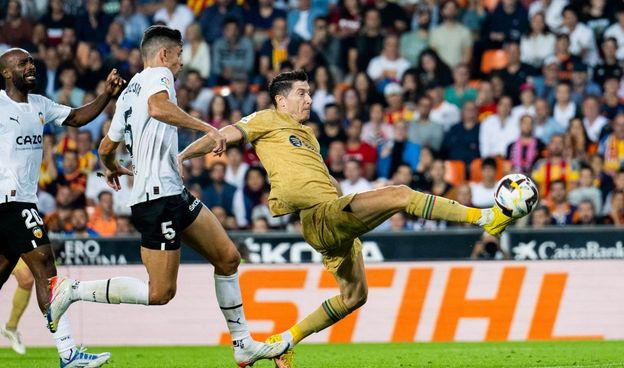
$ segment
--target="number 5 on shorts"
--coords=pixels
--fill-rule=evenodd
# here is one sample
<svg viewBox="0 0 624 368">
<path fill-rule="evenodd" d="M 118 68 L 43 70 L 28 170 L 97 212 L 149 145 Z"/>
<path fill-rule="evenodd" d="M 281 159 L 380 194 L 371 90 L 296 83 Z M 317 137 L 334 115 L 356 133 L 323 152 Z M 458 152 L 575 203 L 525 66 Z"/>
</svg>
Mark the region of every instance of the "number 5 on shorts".
<svg viewBox="0 0 624 368">
<path fill-rule="evenodd" d="M 171 240 L 175 238 L 176 234 L 176 232 L 173 228 L 169 227 L 172 225 L 172 221 L 166 221 L 168 222 L 163 222 L 161 223 L 161 227 L 162 233 L 167 240 Z"/>
</svg>

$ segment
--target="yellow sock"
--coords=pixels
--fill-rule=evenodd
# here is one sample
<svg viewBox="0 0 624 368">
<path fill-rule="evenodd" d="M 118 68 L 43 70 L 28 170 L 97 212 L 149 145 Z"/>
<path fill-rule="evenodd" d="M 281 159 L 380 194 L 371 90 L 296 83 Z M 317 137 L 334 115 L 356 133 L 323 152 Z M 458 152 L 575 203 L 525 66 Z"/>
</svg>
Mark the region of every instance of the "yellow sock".
<svg viewBox="0 0 624 368">
<path fill-rule="evenodd" d="M 13 300 L 13 304 L 9 319 L 6 325 L 6 329 L 16 330 L 20 319 L 24 312 L 28 304 L 31 294 L 31 290 L 21 289 L 23 288 L 18 287 L 14 294 Z"/>
<path fill-rule="evenodd" d="M 481 216 L 482 210 L 476 208 L 464 206 L 453 200 L 438 196 L 423 193 L 414 190 L 405 211 L 411 215 L 421 217 L 425 219 L 444 220 L 455 222 L 464 222 L 473 224 L 477 224 L 477 222 Z"/>
<path fill-rule="evenodd" d="M 298 343 L 303 339 L 313 333 L 318 332 L 332 325 L 347 316 L 350 312 L 345 305 L 340 295 L 331 298 L 323 302 L 322 305 L 296 325 L 289 329 L 289 331 L 292 336 L 294 344 Z"/>
</svg>

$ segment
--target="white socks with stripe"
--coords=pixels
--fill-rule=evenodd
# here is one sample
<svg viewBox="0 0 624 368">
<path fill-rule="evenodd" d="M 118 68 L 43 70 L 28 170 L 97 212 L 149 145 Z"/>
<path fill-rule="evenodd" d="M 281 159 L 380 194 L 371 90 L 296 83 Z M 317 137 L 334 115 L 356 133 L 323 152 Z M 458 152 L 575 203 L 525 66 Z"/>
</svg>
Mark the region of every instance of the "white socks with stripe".
<svg viewBox="0 0 624 368">
<path fill-rule="evenodd" d="M 71 329 L 67 312 L 61 316 L 61 317 L 58 323 L 57 330 L 53 335 L 55 340 L 56 346 L 60 357 L 65 360 L 70 360 L 73 350 L 76 346 L 71 335 Z"/>
<path fill-rule="evenodd" d="M 246 322 L 242 302 L 242 298 L 239 283 L 239 275 L 236 273 L 230 276 L 214 275 L 216 295 L 218 303 L 225 318 L 235 347 L 237 346 L 237 341 L 241 340 L 245 340 L 251 336 Z M 245 347 L 247 344 L 243 344 Z"/>
<path fill-rule="evenodd" d="M 80 281 L 74 291 L 74 301 L 78 300 L 102 303 L 115 304 L 139 304 L 148 305 L 149 287 L 147 283 L 139 279 L 128 277 L 117 277 L 106 280 L 84 281 Z"/>
</svg>

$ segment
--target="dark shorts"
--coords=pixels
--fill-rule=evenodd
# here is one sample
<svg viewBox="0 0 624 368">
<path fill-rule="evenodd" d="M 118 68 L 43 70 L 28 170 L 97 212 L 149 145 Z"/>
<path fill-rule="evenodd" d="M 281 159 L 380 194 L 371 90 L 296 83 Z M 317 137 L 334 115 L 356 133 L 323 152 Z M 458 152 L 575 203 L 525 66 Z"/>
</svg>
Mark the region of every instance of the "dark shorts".
<svg viewBox="0 0 624 368">
<path fill-rule="evenodd" d="M 176 250 L 180 248 L 182 232 L 193 223 L 201 211 L 202 203 L 192 195 L 185 188 L 182 193 L 178 195 L 163 197 L 134 205 L 131 207 L 132 217 L 132 221 L 137 230 L 141 233 L 141 245 L 146 248 L 158 250 Z"/>
<path fill-rule="evenodd" d="M 10 258 L 17 260 L 21 254 L 29 252 L 39 246 L 49 244 L 50 242 L 45 229 L 43 220 L 38 212 L 36 204 L 32 203 L 18 202 L 0 203 L 0 253 Z"/>
</svg>

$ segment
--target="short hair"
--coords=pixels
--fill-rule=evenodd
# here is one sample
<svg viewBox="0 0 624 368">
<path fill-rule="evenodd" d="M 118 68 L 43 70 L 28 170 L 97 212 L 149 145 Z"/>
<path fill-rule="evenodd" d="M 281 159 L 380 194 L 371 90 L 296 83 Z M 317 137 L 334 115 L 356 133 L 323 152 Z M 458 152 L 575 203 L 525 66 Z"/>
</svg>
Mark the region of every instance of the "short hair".
<svg viewBox="0 0 624 368">
<path fill-rule="evenodd" d="M 112 198 L 113 194 L 108 190 L 102 190 L 98 195 L 98 200 L 101 201 L 103 196 L 110 195 Z"/>
<path fill-rule="evenodd" d="M 497 163 L 496 159 L 491 157 L 487 157 L 482 160 L 481 168 L 490 167 L 494 169 L 495 170 L 497 170 Z"/>
<path fill-rule="evenodd" d="M 304 70 L 296 70 L 289 72 L 284 72 L 277 75 L 269 84 L 269 92 L 271 100 L 274 106 L 277 106 L 276 100 L 276 96 L 281 95 L 283 96 L 289 92 L 292 88 L 293 83 L 297 81 L 306 82 L 308 81 L 308 77 Z"/>
<path fill-rule="evenodd" d="M 142 56 L 146 59 L 153 57 L 161 48 L 169 49 L 174 46 L 182 46 L 182 36 L 180 31 L 163 25 L 154 25 L 147 28 L 144 33 L 140 46 Z"/>
<path fill-rule="evenodd" d="M 234 23 L 237 27 L 238 29 L 239 23 L 239 22 L 237 18 L 233 16 L 226 16 L 223 22 L 222 28 L 224 28 L 228 25 Z"/>
</svg>

